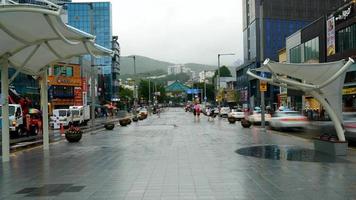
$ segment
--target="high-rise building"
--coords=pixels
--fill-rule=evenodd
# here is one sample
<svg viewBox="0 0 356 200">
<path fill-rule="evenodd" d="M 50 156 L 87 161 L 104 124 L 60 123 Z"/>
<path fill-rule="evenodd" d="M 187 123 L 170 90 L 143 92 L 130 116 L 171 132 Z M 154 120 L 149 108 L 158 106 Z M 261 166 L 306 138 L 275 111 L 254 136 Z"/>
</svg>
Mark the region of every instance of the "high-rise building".
<svg viewBox="0 0 356 200">
<path fill-rule="evenodd" d="M 258 87 L 259 81 L 255 79 L 251 80 L 247 77 L 246 72 L 248 68 L 253 68 L 260 67 L 264 59 L 269 58 L 272 60 L 278 60 L 278 50 L 282 49 L 285 45 L 285 38 L 321 16 L 343 4 L 346 0 L 290 0 L 286 1 L 280 0 L 243 0 L 243 29 L 244 51 L 244 64 L 236 69 L 237 79 L 237 89 L 240 94 L 240 103 L 253 107 L 260 105 L 260 93 Z M 270 86 L 266 94 L 266 105 L 273 106 L 280 88 Z"/>
<path fill-rule="evenodd" d="M 112 8 L 110 2 L 86 2 L 82 3 L 69 3 L 64 6 L 67 10 L 68 18 L 68 24 L 83 31 L 90 33 L 96 36 L 96 42 L 100 45 L 109 49 L 112 49 Z M 103 101 L 106 100 L 110 100 L 113 96 L 112 91 L 113 93 L 112 66 L 113 66 L 112 62 L 114 62 L 111 57 L 103 57 L 95 59 L 94 65 L 98 68 L 98 92 L 99 100 Z"/>
</svg>

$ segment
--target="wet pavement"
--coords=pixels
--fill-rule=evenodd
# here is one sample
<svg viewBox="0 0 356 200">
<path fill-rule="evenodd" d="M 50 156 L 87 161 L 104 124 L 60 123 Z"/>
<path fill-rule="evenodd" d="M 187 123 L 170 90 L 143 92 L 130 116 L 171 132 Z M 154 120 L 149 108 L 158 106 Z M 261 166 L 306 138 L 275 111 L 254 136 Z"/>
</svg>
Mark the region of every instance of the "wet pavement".
<svg viewBox="0 0 356 200">
<path fill-rule="evenodd" d="M 210 123 L 203 115 L 200 120 L 194 120 L 193 115 L 178 108 L 171 108 L 158 117 L 154 115 L 145 120 L 134 123 L 127 127 L 116 126 L 113 131 L 99 131 L 94 134 L 86 134 L 79 144 L 72 144 L 62 141 L 50 145 L 50 151 L 44 152 L 40 147 L 12 154 L 10 163 L 0 164 L 0 199 L 47 199 L 51 200 L 68 199 L 103 199 L 152 200 L 163 199 L 172 200 L 189 199 L 193 200 L 266 199 L 356 199 L 356 151 L 348 150 L 348 156 L 335 158 L 314 153 L 312 141 L 288 135 L 283 135 L 270 131 L 265 132 L 258 128 L 243 129 L 239 124 L 230 124 L 224 119 L 216 119 Z"/>
</svg>

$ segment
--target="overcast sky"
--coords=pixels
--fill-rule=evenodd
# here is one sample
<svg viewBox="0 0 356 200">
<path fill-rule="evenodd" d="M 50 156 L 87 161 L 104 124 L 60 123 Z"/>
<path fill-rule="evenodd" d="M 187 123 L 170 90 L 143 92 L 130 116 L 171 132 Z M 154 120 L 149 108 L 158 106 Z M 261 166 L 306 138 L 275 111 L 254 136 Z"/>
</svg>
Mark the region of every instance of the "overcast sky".
<svg viewBox="0 0 356 200">
<path fill-rule="evenodd" d="M 156 59 L 177 63 L 186 63 L 191 62 L 217 65 L 217 53 L 235 53 L 237 56 L 227 56 L 221 57 L 221 65 L 232 65 L 235 60 L 243 58 L 242 39 L 242 4 L 240 0 L 108 0 L 112 2 L 113 34 L 119 36 L 120 43 L 123 56 L 135 54 L 150 57 Z M 88 2 L 88 0 L 72 0 L 75 2 Z"/>
</svg>

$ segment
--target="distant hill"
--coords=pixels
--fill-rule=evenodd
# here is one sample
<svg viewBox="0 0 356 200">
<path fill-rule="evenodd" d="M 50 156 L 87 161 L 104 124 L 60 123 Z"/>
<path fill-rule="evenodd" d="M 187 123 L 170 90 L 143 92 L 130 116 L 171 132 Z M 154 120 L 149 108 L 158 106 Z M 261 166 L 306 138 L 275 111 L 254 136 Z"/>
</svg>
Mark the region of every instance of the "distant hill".
<svg viewBox="0 0 356 200">
<path fill-rule="evenodd" d="M 137 56 L 136 54 L 136 72 L 139 73 L 145 73 L 153 71 L 161 70 L 166 72 L 167 74 L 167 70 L 168 66 L 174 65 L 173 63 L 165 62 L 142 56 Z M 121 73 L 122 75 L 129 74 L 134 74 L 133 61 L 132 55 L 127 57 L 121 57 L 120 59 L 121 69 Z"/>
<path fill-rule="evenodd" d="M 142 73 L 155 72 L 153 71 L 160 72 L 165 71 L 167 74 L 167 70 L 168 66 L 176 65 L 173 63 L 157 60 L 150 58 L 136 55 L 136 73 Z M 128 57 L 123 56 L 120 63 L 121 65 L 121 75 L 133 74 L 134 73 L 133 64 L 133 60 L 132 56 L 126 56 Z M 189 68 L 190 68 L 197 73 L 204 70 L 214 70 L 218 67 L 214 66 L 201 64 L 193 63 L 188 63 L 183 65 Z"/>
</svg>

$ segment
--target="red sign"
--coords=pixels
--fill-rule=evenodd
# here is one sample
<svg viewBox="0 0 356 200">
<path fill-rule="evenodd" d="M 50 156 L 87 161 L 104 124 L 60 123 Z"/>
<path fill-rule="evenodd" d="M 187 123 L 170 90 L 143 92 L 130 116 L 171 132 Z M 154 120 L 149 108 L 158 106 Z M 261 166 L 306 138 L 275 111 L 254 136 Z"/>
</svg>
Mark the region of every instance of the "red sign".
<svg viewBox="0 0 356 200">
<path fill-rule="evenodd" d="M 82 92 L 87 92 L 88 91 L 88 87 L 87 83 L 86 78 L 82 78 Z"/>
<path fill-rule="evenodd" d="M 77 106 L 82 106 L 83 104 L 82 88 L 80 87 L 75 87 L 74 90 L 74 105 Z"/>
</svg>

